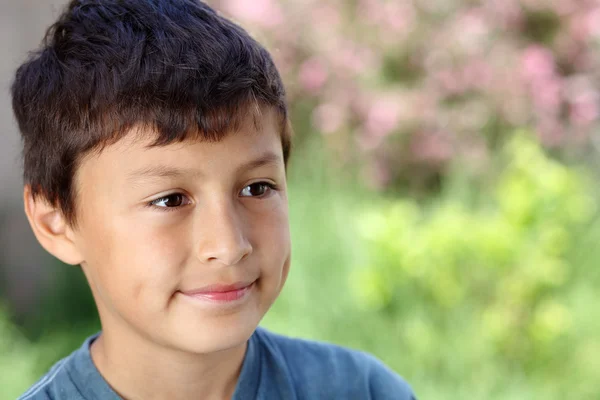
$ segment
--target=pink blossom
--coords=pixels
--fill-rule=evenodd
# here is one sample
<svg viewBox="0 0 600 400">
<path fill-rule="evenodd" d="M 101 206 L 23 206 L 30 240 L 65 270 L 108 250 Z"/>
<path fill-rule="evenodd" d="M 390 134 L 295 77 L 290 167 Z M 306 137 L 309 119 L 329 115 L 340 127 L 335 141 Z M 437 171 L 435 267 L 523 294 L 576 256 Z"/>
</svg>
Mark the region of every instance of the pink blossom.
<svg viewBox="0 0 600 400">
<path fill-rule="evenodd" d="M 586 14 L 580 13 L 582 14 L 577 14 L 572 17 L 569 22 L 569 35 L 574 41 L 581 42 L 586 42 L 589 38 L 592 31 L 592 27 L 588 24 L 589 16 Z"/>
<path fill-rule="evenodd" d="M 491 18 L 493 18 L 497 23 L 498 27 L 504 30 L 513 28 L 517 28 L 521 26 L 523 21 L 523 14 L 521 6 L 517 0 L 489 0 L 484 3 L 484 7 L 486 7 Z"/>
<path fill-rule="evenodd" d="M 597 98 L 583 95 L 579 98 L 574 100 L 571 104 L 569 116 L 570 120 L 575 126 L 586 127 L 598 119 L 599 113 L 598 103 Z"/>
<path fill-rule="evenodd" d="M 457 155 L 454 146 L 468 144 L 488 120 L 498 118 L 508 125 L 507 134 L 515 127 L 534 125 L 544 144 L 554 147 L 581 133 L 595 131 L 600 125 L 600 93 L 596 71 L 600 68 L 600 53 L 593 49 L 600 37 L 600 3 L 596 0 L 487 0 L 470 4 L 456 0 L 358 0 L 353 10 L 342 0 L 323 1 L 315 0 L 290 1 L 260 0 L 252 1 L 216 0 L 227 13 L 260 31 L 257 36 L 269 39 L 266 43 L 286 81 L 291 105 L 309 94 L 317 105 L 310 116 L 315 131 L 330 135 L 340 135 L 328 143 L 343 146 L 347 131 L 366 153 L 382 155 L 383 150 L 406 156 L 404 147 L 396 147 L 387 137 L 407 132 L 416 158 L 440 169 L 444 160 Z M 523 25 L 526 12 L 549 12 L 557 15 L 560 24 L 552 42 L 542 46 L 524 35 Z M 413 69 L 418 72 L 410 83 L 390 81 L 381 68 L 385 59 L 387 69 Z M 459 103 L 446 103 L 444 98 L 474 91 L 477 96 L 461 98 Z M 390 157 L 380 171 L 393 175 L 398 167 Z M 455 144 L 447 132 L 461 132 L 461 140 Z M 386 182 L 383 172 L 378 181 Z M 409 58 L 398 56 L 406 51 Z"/>
<path fill-rule="evenodd" d="M 340 129 L 347 121 L 347 112 L 345 106 L 331 102 L 319 105 L 313 112 L 312 115 L 313 125 L 317 127 L 318 130 L 326 134 L 332 133 Z"/>
<path fill-rule="evenodd" d="M 558 115 L 562 99 L 561 95 L 562 91 L 562 81 L 557 77 L 554 78 L 535 80 L 531 82 L 531 88 L 534 104 L 539 111 L 551 115 Z"/>
<path fill-rule="evenodd" d="M 384 15 L 382 17 L 384 23 L 391 33 L 400 34 L 405 34 L 412 30 L 415 22 L 415 12 L 414 8 L 410 2 L 395 2 L 389 2 L 382 6 Z"/>
<path fill-rule="evenodd" d="M 364 126 L 367 134 L 370 136 L 379 137 L 384 137 L 391 133 L 397 126 L 399 121 L 400 107 L 399 103 L 392 99 L 382 98 L 373 102 L 368 112 Z"/>
<path fill-rule="evenodd" d="M 324 27 L 328 29 L 334 28 L 340 25 L 341 21 L 341 13 L 340 7 L 324 2 L 317 4 L 312 10 L 311 15 L 312 24 L 314 24 L 317 29 Z"/>
<path fill-rule="evenodd" d="M 564 129 L 561 123 L 557 119 L 551 118 L 543 118 L 537 123 L 536 130 L 538 135 L 541 141 L 545 146 L 554 147 L 558 146 L 563 143 L 565 135 Z"/>
<path fill-rule="evenodd" d="M 467 53 L 472 53 L 478 51 L 486 41 L 489 33 L 489 22 L 485 20 L 485 16 L 481 9 L 474 8 L 466 11 L 456 19 L 453 29 L 456 33 L 457 41 Z"/>
<path fill-rule="evenodd" d="M 334 52 L 339 51 L 340 46 L 343 36 L 340 31 L 341 27 L 342 19 L 340 7 L 326 2 L 317 2 L 310 10 L 307 14 L 306 19 L 310 21 L 310 28 L 307 27 L 302 36 L 302 41 L 310 46 L 313 53 L 317 53 L 329 56 Z M 302 24 L 306 26 L 306 21 Z"/>
<path fill-rule="evenodd" d="M 533 79 L 537 80 L 540 79 L 549 78 L 553 76 L 555 72 L 555 60 L 550 50 L 541 46 L 535 45 L 531 45 L 522 53 L 522 59 L 523 75 L 526 81 Z"/>
<path fill-rule="evenodd" d="M 537 11 L 548 9 L 550 1 L 551 2 L 555 0 L 520 0 L 522 6 L 528 10 Z"/>
<path fill-rule="evenodd" d="M 557 116 L 560 110 L 562 99 L 563 82 L 561 77 L 556 74 L 554 57 L 548 49 L 534 45 L 526 49 L 522 55 L 523 77 L 530 90 L 533 102 L 538 114 L 541 113 L 551 116 Z"/>
<path fill-rule="evenodd" d="M 466 86 L 476 89 L 484 89 L 489 83 L 491 81 L 492 73 L 491 69 L 488 63 L 481 58 L 471 58 L 463 68 L 462 73 L 462 79 L 465 83 Z"/>
<path fill-rule="evenodd" d="M 565 87 L 565 95 L 569 104 L 569 120 L 574 126 L 581 127 L 587 127 L 598 119 L 600 115 L 599 103 L 600 95 L 597 89 L 595 89 L 590 79 L 583 76 L 570 78 Z"/>
<path fill-rule="evenodd" d="M 565 17 L 575 12 L 582 7 L 581 0 L 552 0 L 549 4 L 551 8 L 557 15 L 561 17 Z"/>
<path fill-rule="evenodd" d="M 335 69 L 337 74 L 348 72 L 354 75 L 363 73 L 369 68 L 375 68 L 379 59 L 374 56 L 373 51 L 367 48 L 357 46 L 354 42 L 347 40 L 339 42 L 339 48 L 333 51 L 330 55 L 332 64 Z"/>
<path fill-rule="evenodd" d="M 360 0 L 357 5 L 356 15 L 359 15 L 372 25 L 378 25 L 382 23 L 385 17 L 385 13 L 380 1 L 376 0 Z"/>
<path fill-rule="evenodd" d="M 590 35 L 596 37 L 600 36 L 600 7 L 596 7 L 585 14 L 586 19 L 585 24 Z"/>
<path fill-rule="evenodd" d="M 302 87 L 309 93 L 314 94 L 321 90 L 328 78 L 328 72 L 322 60 L 316 57 L 314 57 L 307 60 L 300 66 L 299 75 L 299 81 Z"/>
<path fill-rule="evenodd" d="M 564 59 L 568 59 L 570 64 L 578 69 L 586 69 L 589 64 L 590 57 L 588 52 L 586 52 L 586 46 L 582 39 L 577 39 L 576 35 L 572 35 L 565 30 L 565 31 L 559 33 L 555 39 L 555 51 Z"/>
<path fill-rule="evenodd" d="M 447 69 L 440 70 L 434 73 L 434 76 L 441 88 L 446 94 L 452 95 L 464 92 L 466 88 L 462 75 L 451 69 L 447 68 Z"/>
<path fill-rule="evenodd" d="M 454 152 L 450 141 L 447 134 L 440 132 L 421 132 L 414 137 L 410 147 L 412 157 L 415 161 L 422 162 L 429 164 L 440 164 L 449 160 L 452 156 Z"/>
<path fill-rule="evenodd" d="M 282 24 L 284 19 L 283 14 L 278 4 L 272 0 L 255 0 L 251 1 L 229 0 L 223 0 L 221 7 L 227 13 L 235 18 L 259 25 L 263 27 L 272 27 Z"/>
<path fill-rule="evenodd" d="M 441 99 L 435 91 L 431 90 L 419 90 L 414 92 L 412 96 L 407 98 L 407 103 L 411 102 L 405 106 L 409 110 L 410 114 L 406 115 L 408 120 L 410 116 L 421 121 L 430 121 L 435 120 L 438 109 L 438 105 Z"/>
</svg>

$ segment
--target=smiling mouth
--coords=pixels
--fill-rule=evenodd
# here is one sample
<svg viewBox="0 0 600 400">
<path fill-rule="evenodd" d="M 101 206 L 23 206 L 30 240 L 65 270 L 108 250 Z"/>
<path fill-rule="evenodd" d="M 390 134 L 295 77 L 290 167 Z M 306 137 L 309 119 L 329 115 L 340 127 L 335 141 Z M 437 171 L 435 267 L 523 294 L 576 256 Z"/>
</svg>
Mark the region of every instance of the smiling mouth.
<svg viewBox="0 0 600 400">
<path fill-rule="evenodd" d="M 180 291 L 184 296 L 199 300 L 206 301 L 213 303 L 229 303 L 238 301 L 244 299 L 251 291 L 254 288 L 256 281 L 250 282 L 240 282 L 230 285 L 212 285 L 189 291 Z"/>
</svg>

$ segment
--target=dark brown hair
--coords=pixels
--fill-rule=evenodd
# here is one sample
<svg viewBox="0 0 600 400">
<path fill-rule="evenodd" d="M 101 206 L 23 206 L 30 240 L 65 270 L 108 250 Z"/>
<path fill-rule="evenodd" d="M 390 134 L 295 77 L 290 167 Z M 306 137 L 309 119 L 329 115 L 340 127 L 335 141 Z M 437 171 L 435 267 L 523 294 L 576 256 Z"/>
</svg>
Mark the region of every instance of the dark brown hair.
<svg viewBox="0 0 600 400">
<path fill-rule="evenodd" d="M 75 223 L 75 201 L 74 176 L 80 158 L 89 152 L 119 140 L 132 128 L 140 125 L 154 129 L 158 135 L 154 145 L 163 145 L 184 140 L 192 135 L 201 140 L 218 141 L 229 132 L 236 131 L 250 111 L 253 115 L 255 125 L 260 123 L 260 109 L 271 107 L 278 111 L 284 157 L 287 164 L 290 151 L 290 132 L 284 88 L 279 74 L 268 52 L 239 26 L 219 15 L 206 4 L 193 0 L 73 0 L 47 33 L 40 48 L 18 69 L 12 86 L 13 108 L 23 139 L 24 179 L 31 186 L 34 197 L 42 196 L 60 209 L 70 223 Z"/>
</svg>

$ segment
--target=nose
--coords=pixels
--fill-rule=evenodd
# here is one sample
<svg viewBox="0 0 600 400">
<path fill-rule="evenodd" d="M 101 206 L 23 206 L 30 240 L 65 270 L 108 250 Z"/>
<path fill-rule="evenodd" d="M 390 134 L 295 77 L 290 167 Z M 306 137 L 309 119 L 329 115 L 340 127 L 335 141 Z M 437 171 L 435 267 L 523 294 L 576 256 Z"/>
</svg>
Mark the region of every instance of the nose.
<svg viewBox="0 0 600 400">
<path fill-rule="evenodd" d="M 250 242 L 246 236 L 243 216 L 235 209 L 234 205 L 226 202 L 220 202 L 202 214 L 198 223 L 201 227 L 199 237 L 199 242 L 197 246 L 199 259 L 204 263 L 212 265 L 217 265 L 232 266 L 237 264 L 252 253 L 252 247 Z"/>
</svg>

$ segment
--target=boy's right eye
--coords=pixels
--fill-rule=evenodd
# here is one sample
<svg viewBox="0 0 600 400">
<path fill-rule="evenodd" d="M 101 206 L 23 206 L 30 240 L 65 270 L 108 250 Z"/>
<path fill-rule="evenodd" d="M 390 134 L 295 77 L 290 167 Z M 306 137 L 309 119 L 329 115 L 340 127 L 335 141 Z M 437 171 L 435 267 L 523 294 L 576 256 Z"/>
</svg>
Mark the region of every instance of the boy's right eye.
<svg viewBox="0 0 600 400">
<path fill-rule="evenodd" d="M 148 204 L 149 206 L 163 208 L 173 208 L 180 207 L 191 203 L 188 198 L 184 195 L 180 193 L 174 193 L 160 198 L 152 201 Z"/>
</svg>

